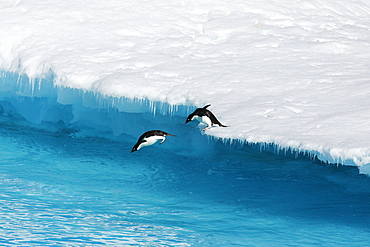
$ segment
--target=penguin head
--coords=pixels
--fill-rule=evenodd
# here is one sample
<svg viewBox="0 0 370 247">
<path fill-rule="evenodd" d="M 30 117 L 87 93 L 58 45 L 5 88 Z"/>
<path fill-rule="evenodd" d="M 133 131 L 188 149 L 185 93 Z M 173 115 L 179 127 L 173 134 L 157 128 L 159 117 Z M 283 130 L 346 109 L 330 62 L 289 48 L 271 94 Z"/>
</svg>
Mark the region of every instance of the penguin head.
<svg viewBox="0 0 370 247">
<path fill-rule="evenodd" d="M 187 118 L 185 122 L 185 124 L 193 120 L 194 116 L 194 114 L 190 114 Z"/>
<path fill-rule="evenodd" d="M 137 142 L 139 143 L 136 143 L 130 152 L 131 153 L 137 151 L 141 148 L 141 143 Z"/>
</svg>

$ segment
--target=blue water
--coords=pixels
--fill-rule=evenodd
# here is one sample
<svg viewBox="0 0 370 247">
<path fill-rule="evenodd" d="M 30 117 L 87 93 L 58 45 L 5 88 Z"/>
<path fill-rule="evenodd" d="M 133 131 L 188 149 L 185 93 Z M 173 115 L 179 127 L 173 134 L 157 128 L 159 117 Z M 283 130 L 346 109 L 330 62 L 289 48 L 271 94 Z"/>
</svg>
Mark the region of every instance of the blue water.
<svg viewBox="0 0 370 247">
<path fill-rule="evenodd" d="M 176 142 L 168 139 L 164 144 L 145 148 L 133 154 L 128 153 L 134 143 L 97 137 L 77 137 L 65 132 L 53 132 L 22 125 L 14 121 L 2 121 L 0 128 L 0 245 L 19 246 L 97 246 L 101 245 L 120 246 L 335 246 L 370 246 L 370 178 L 358 174 L 357 168 L 324 164 L 301 155 L 278 155 L 268 151 L 261 152 L 257 146 L 226 145 L 216 141 L 214 151 L 204 155 L 186 153 L 168 148 Z"/>
</svg>

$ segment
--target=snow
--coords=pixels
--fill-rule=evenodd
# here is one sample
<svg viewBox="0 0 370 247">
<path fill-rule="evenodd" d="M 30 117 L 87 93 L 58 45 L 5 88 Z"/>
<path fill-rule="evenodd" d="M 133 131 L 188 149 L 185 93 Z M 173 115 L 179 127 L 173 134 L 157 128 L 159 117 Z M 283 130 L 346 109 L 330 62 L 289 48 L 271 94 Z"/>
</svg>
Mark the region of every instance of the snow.
<svg viewBox="0 0 370 247">
<path fill-rule="evenodd" d="M 331 0 L 291 1 L 278 0 L 246 1 L 187 1 L 120 1 L 116 0 L 100 1 L 38 1 L 5 0 L 0 3 L 0 70 L 28 75 L 30 79 L 53 77 L 54 86 L 79 90 L 110 98 L 148 101 L 160 108 L 174 106 L 202 107 L 210 102 L 210 110 L 229 128 L 211 128 L 205 134 L 226 140 L 237 140 L 255 143 L 267 143 L 313 154 L 325 161 L 359 166 L 361 172 L 370 174 L 370 147 L 369 143 L 370 101 L 368 84 L 370 59 L 370 3 L 364 0 L 338 1 Z M 138 104 L 131 104 L 138 112 L 142 111 Z M 58 103 L 63 101 L 61 94 Z"/>
</svg>

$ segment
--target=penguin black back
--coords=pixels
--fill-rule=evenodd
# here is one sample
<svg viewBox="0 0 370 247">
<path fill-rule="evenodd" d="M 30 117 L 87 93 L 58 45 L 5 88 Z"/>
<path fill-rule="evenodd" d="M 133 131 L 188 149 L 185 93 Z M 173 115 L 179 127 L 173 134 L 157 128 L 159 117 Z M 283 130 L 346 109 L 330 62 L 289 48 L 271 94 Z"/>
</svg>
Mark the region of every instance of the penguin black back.
<svg viewBox="0 0 370 247">
<path fill-rule="evenodd" d="M 217 125 L 223 127 L 228 127 L 224 125 L 215 117 L 215 116 L 212 112 L 207 109 L 211 104 L 208 104 L 202 108 L 198 108 L 192 113 L 187 117 L 185 124 L 195 119 L 199 120 L 199 121 L 204 123 L 208 125 L 207 127 L 202 130 L 204 130 L 211 127 L 213 125 Z"/>
</svg>

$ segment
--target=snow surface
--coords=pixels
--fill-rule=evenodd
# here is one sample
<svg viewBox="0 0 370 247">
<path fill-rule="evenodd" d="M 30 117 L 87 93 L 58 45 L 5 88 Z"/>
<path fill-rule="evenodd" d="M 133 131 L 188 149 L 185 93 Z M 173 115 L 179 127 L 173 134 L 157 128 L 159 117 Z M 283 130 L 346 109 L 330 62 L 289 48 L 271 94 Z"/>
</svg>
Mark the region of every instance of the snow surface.
<svg viewBox="0 0 370 247">
<path fill-rule="evenodd" d="M 370 2 L 363 0 L 333 0 L 287 1 L 283 0 L 233 1 L 218 0 L 146 1 L 91 0 L 69 1 L 53 0 L 37 1 L 5 0 L 0 2 L 0 70 L 25 74 L 31 78 L 42 78 L 52 73 L 55 86 L 78 89 L 116 98 L 141 99 L 178 106 L 184 105 L 201 107 L 211 102 L 210 110 L 229 128 L 215 128 L 205 131 L 209 135 L 228 140 L 234 139 L 256 143 L 271 143 L 280 147 L 310 152 L 325 161 L 359 165 L 361 172 L 370 174 L 370 169 L 366 165 L 370 163 L 370 109 L 369 67 L 370 63 Z"/>
</svg>

